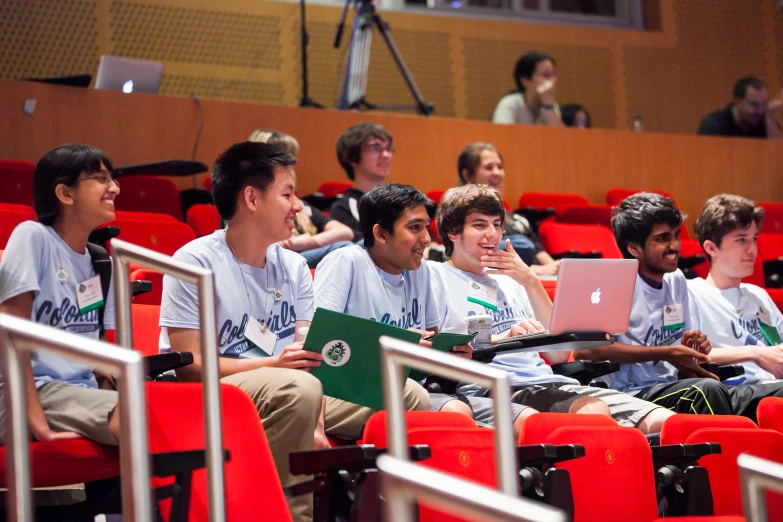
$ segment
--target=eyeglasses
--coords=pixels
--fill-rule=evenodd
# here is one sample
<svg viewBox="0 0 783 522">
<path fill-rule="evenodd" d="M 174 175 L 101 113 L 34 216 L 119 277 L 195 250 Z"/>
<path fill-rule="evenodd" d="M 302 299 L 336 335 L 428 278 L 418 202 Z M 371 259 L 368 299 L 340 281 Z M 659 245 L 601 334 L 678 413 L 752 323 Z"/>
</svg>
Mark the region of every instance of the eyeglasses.
<svg viewBox="0 0 783 522">
<path fill-rule="evenodd" d="M 379 143 L 375 143 L 364 147 L 364 151 L 369 152 L 375 154 L 380 154 L 385 151 L 390 154 L 394 154 L 395 150 L 391 145 L 384 145 Z"/>
<path fill-rule="evenodd" d="M 107 187 L 109 187 L 112 182 L 119 188 L 120 184 L 119 179 L 113 178 L 110 172 L 103 170 L 90 174 L 85 178 L 78 180 L 80 182 L 89 180 L 93 180 L 97 181 Z"/>
</svg>

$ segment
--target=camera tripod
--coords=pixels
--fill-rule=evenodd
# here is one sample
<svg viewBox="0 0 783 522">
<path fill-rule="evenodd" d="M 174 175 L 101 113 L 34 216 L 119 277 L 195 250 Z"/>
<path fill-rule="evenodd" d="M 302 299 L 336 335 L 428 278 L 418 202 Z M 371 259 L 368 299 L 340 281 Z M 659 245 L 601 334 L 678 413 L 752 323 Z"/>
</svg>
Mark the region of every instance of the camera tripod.
<svg viewBox="0 0 783 522">
<path fill-rule="evenodd" d="M 337 109 L 384 110 L 403 110 L 414 109 L 425 116 L 434 113 L 433 105 L 425 101 L 389 32 L 389 26 L 378 13 L 372 0 L 346 0 L 335 36 L 334 47 L 339 48 L 348 10 L 352 2 L 356 6 L 356 11 L 350 45 L 337 105 Z M 373 26 L 375 26 L 383 38 L 397 65 L 416 103 L 411 106 L 380 106 L 369 103 L 365 98 L 366 94 Z"/>
</svg>

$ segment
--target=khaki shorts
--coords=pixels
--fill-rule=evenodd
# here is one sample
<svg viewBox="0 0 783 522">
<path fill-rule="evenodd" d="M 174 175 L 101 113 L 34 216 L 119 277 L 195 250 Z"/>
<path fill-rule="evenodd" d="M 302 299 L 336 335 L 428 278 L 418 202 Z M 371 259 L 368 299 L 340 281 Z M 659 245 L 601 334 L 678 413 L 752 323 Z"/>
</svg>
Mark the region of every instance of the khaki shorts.
<svg viewBox="0 0 783 522">
<path fill-rule="evenodd" d="M 109 414 L 116 408 L 118 401 L 118 391 L 72 386 L 59 381 L 52 381 L 38 388 L 38 395 L 49 426 L 53 431 L 60 432 L 68 431 L 77 433 L 88 439 L 107 445 L 119 445 L 109 432 L 108 423 Z M 1 411 L 0 416 L 0 442 L 5 443 L 4 430 L 6 411 Z"/>
</svg>

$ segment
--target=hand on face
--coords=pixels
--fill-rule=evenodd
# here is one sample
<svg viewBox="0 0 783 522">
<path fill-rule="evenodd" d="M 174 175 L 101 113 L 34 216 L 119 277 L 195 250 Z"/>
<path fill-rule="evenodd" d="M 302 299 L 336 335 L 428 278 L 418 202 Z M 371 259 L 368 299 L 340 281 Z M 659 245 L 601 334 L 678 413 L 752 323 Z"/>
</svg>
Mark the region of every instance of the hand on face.
<svg viewBox="0 0 783 522">
<path fill-rule="evenodd" d="M 506 251 L 499 250 L 495 250 L 490 253 L 481 256 L 481 265 L 486 268 L 496 268 L 491 272 L 494 274 L 506 275 L 510 277 L 520 284 L 524 286 L 533 280 L 537 278 L 528 265 L 525 264 L 514 250 L 510 240 L 506 239 Z"/>
</svg>

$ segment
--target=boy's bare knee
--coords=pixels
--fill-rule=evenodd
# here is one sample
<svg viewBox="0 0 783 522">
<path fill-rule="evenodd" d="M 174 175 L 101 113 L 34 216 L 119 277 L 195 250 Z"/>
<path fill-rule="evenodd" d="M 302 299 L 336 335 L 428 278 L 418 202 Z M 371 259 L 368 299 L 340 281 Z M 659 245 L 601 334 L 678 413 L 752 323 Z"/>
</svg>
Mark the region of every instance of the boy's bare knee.
<svg viewBox="0 0 783 522">
<path fill-rule="evenodd" d="M 610 410 L 607 404 L 602 400 L 588 396 L 582 396 L 572 403 L 569 413 L 586 414 L 595 414 L 611 416 Z"/>
<path fill-rule="evenodd" d="M 454 399 L 447 402 L 441 407 L 440 412 L 448 412 L 459 413 L 467 416 L 473 419 L 473 412 L 471 408 L 466 404 L 458 399 Z"/>
<path fill-rule="evenodd" d="M 667 419 L 675 414 L 674 412 L 670 411 L 663 407 L 659 407 L 652 410 L 640 421 L 637 427 L 644 435 L 658 433 L 661 431 L 662 426 Z"/>
</svg>

